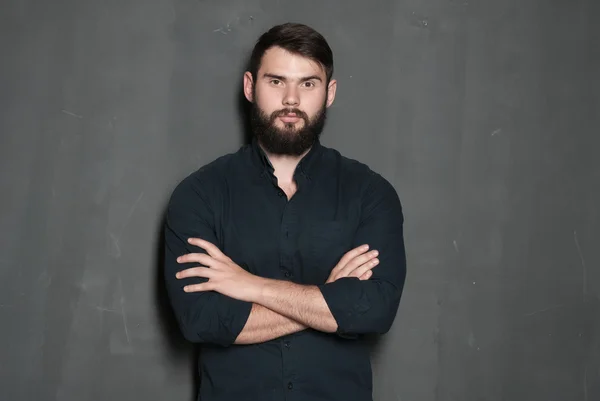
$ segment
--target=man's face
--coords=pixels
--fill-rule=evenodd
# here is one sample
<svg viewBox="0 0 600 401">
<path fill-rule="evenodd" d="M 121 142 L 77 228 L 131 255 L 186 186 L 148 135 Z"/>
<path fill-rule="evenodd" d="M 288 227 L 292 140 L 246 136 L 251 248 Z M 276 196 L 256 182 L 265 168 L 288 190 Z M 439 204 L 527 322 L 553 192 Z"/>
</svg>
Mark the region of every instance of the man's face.
<svg viewBox="0 0 600 401">
<path fill-rule="evenodd" d="M 319 64 L 302 56 L 290 53 L 278 47 L 273 47 L 265 52 L 255 81 L 252 80 L 251 74 L 247 72 L 244 77 L 244 91 L 248 100 L 252 102 L 251 113 L 251 123 L 254 134 L 267 151 L 274 154 L 299 156 L 309 149 L 322 132 L 326 117 L 326 108 L 331 105 L 335 96 L 336 83 L 333 79 L 327 86 L 325 71 Z"/>
</svg>

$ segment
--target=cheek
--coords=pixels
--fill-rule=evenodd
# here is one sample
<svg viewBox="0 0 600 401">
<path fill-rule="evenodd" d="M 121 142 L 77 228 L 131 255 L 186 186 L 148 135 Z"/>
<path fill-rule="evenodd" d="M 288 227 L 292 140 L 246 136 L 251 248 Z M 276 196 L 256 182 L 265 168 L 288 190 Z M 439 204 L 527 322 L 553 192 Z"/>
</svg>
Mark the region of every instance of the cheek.
<svg viewBox="0 0 600 401">
<path fill-rule="evenodd" d="M 281 95 L 276 89 L 270 88 L 258 87 L 255 96 L 255 100 L 260 107 L 264 110 L 274 111 L 281 107 L 282 99 Z"/>
<path fill-rule="evenodd" d="M 321 97 L 317 98 L 319 99 L 311 99 L 310 103 L 306 102 L 303 109 L 312 119 L 324 106 L 325 108 L 325 98 Z"/>
<path fill-rule="evenodd" d="M 276 104 L 269 102 L 265 102 L 261 100 L 258 104 L 258 105 L 260 109 L 265 114 L 270 117 L 272 113 L 280 109 L 281 109 L 281 104 Z"/>
<path fill-rule="evenodd" d="M 304 102 L 306 109 L 310 108 L 311 111 L 315 112 L 322 108 L 325 104 L 327 99 L 327 93 L 322 90 L 317 90 L 306 93 L 303 99 L 303 104 Z"/>
</svg>

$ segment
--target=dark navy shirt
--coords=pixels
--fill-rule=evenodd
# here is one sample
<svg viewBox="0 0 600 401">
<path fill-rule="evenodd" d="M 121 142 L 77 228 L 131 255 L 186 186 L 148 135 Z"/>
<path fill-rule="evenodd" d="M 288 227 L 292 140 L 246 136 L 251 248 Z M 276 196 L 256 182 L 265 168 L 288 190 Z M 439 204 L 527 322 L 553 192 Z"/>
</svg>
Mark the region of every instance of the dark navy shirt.
<svg viewBox="0 0 600 401">
<path fill-rule="evenodd" d="M 403 215 L 398 195 L 389 182 L 363 164 L 343 156 L 337 151 L 316 143 L 298 165 L 293 176 L 299 188 L 290 200 L 278 186 L 271 163 L 255 140 L 234 153 L 223 156 L 204 166 L 184 179 L 174 190 L 168 206 L 165 234 L 165 280 L 171 304 L 185 338 L 202 346 L 200 365 L 200 401 L 372 401 L 372 376 L 369 350 L 363 334 L 388 332 L 395 318 L 405 281 L 406 267 L 403 234 Z M 239 345 L 233 343 L 247 321 L 252 305 L 215 292 L 184 293 L 183 286 L 207 280 L 202 278 L 175 279 L 176 272 L 198 264 L 176 264 L 177 256 L 202 250 L 187 243 L 188 237 L 199 237 L 215 244 L 238 265 L 258 276 L 318 286 L 338 325 L 336 334 L 309 329 L 259 344 Z M 346 252 L 365 243 L 378 250 L 380 263 L 374 268 L 371 279 L 345 278 L 325 284 L 331 270 Z"/>
</svg>

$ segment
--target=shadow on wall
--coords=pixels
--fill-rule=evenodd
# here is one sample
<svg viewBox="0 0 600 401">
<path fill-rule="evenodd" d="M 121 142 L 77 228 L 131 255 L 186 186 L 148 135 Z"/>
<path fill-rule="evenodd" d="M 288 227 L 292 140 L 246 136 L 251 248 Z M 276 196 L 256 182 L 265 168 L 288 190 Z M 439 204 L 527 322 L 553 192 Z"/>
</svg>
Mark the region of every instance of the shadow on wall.
<svg viewBox="0 0 600 401">
<path fill-rule="evenodd" d="M 167 347 L 169 358 L 173 365 L 179 366 L 183 364 L 189 365 L 189 370 L 191 377 L 192 386 L 189 401 L 197 400 L 200 383 L 200 376 L 198 373 L 198 364 L 200 347 L 186 340 L 181 332 L 169 301 L 164 279 L 164 260 L 165 256 L 164 245 L 164 229 L 166 218 L 166 205 L 165 207 L 160 222 L 158 242 L 155 247 L 156 251 L 155 282 L 155 295 L 156 307 L 164 340 L 163 345 Z"/>
<path fill-rule="evenodd" d="M 252 140 L 252 135 L 250 121 L 250 116 L 251 104 L 246 98 L 243 91 L 243 87 L 241 84 L 237 97 L 237 108 L 240 127 L 240 131 L 242 135 L 242 144 L 250 144 Z"/>
</svg>

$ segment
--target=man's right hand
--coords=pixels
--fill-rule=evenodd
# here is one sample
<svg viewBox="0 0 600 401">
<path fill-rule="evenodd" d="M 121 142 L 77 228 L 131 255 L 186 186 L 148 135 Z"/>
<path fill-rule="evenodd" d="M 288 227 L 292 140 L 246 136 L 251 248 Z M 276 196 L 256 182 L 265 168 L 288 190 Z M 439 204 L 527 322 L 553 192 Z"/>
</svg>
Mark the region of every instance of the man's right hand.
<svg viewBox="0 0 600 401">
<path fill-rule="evenodd" d="M 379 261 L 376 257 L 378 256 L 378 251 L 374 250 L 367 252 L 369 248 L 366 244 L 349 251 L 342 257 L 338 263 L 332 270 L 329 277 L 326 282 L 327 283 L 333 282 L 340 278 L 347 277 L 357 277 L 361 280 L 366 280 L 370 278 L 372 274 L 372 269 L 377 265 Z"/>
</svg>

